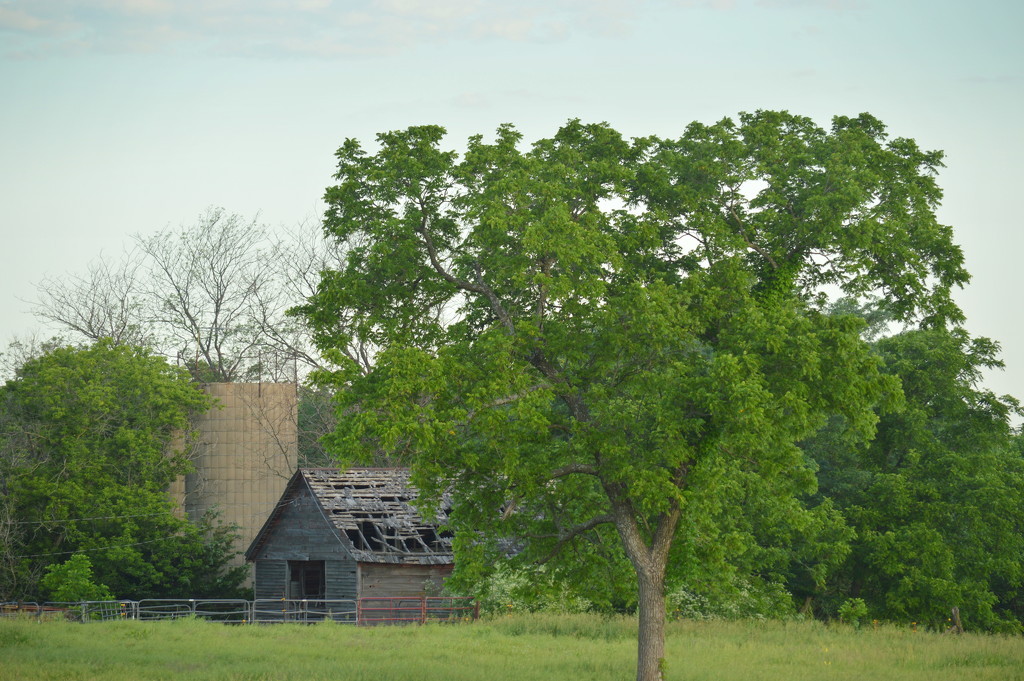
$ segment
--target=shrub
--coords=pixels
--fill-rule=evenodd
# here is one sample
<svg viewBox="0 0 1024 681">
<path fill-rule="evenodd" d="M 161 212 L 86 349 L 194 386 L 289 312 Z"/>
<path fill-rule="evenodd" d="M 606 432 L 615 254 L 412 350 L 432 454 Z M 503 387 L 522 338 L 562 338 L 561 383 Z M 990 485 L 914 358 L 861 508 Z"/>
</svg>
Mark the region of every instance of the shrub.
<svg viewBox="0 0 1024 681">
<path fill-rule="evenodd" d="M 680 585 L 669 589 L 666 594 L 666 606 L 670 618 L 699 620 L 716 619 L 781 619 L 793 615 L 792 597 L 781 584 L 762 580 L 737 578 L 733 581 L 702 589 L 695 588 L 688 585 Z"/>
<path fill-rule="evenodd" d="M 587 612 L 593 609 L 593 604 L 585 598 L 572 592 L 567 586 L 554 579 L 542 567 L 531 569 L 500 566 L 479 585 L 477 596 L 482 611 L 487 613 L 518 612 L 579 613 Z"/>
<path fill-rule="evenodd" d="M 858 628 L 866 618 L 868 614 L 867 606 L 864 600 L 860 598 L 849 598 L 839 608 L 837 612 L 840 620 L 845 623 Z"/>
<path fill-rule="evenodd" d="M 95 582 L 92 564 L 87 555 L 76 553 L 63 563 L 49 566 L 40 584 L 50 600 L 60 602 L 98 601 L 113 600 L 113 596 L 107 586 Z"/>
</svg>

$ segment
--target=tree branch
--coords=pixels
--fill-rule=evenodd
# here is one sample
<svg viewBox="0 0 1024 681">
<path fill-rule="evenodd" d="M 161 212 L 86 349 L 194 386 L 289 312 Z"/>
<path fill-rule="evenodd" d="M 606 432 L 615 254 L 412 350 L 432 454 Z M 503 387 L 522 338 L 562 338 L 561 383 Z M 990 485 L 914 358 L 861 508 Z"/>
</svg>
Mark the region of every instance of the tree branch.
<svg viewBox="0 0 1024 681">
<path fill-rule="evenodd" d="M 591 421 L 589 410 L 581 397 L 570 390 L 568 382 L 562 375 L 559 368 L 550 362 L 539 348 L 535 348 L 527 358 L 528 362 L 550 381 L 552 386 L 561 385 L 566 386 L 565 390 L 555 392 L 569 409 L 573 417 L 577 422 L 584 423 Z"/>
<path fill-rule="evenodd" d="M 540 383 L 529 387 L 517 393 L 500 398 L 478 408 L 469 410 L 461 425 L 468 424 L 473 418 L 480 411 L 510 404 L 522 398 L 531 393 L 541 389 L 549 387 L 546 383 Z"/>
<path fill-rule="evenodd" d="M 548 480 L 553 480 L 573 474 L 581 474 L 597 476 L 598 472 L 596 467 L 589 464 L 573 463 L 554 469 L 548 476 Z"/>
<path fill-rule="evenodd" d="M 539 564 L 545 564 L 557 555 L 565 544 L 581 534 L 591 530 L 600 525 L 605 524 L 613 523 L 615 519 L 609 514 L 595 516 L 595 517 L 570 529 L 566 532 L 555 535 L 541 535 L 534 538 L 548 538 L 557 537 L 558 540 L 549 554 L 536 562 Z"/>
<path fill-rule="evenodd" d="M 515 335 L 515 326 L 507 312 L 492 289 L 484 283 L 479 263 L 475 263 L 476 284 L 453 275 L 444 268 L 438 256 L 437 250 L 427 228 L 427 219 L 425 215 L 417 229 L 424 242 L 431 265 L 436 272 L 451 284 L 462 290 L 479 294 L 487 298 L 493 311 L 511 335 Z"/>
<path fill-rule="evenodd" d="M 755 244 L 746 234 L 746 228 L 742 220 L 736 212 L 733 206 L 729 205 L 729 211 L 736 222 L 739 229 L 739 234 L 748 247 L 766 259 L 774 269 L 778 269 L 778 264 L 769 253 Z"/>
<path fill-rule="evenodd" d="M 493 311 L 506 328 L 510 335 L 515 335 L 515 327 L 508 313 L 501 304 L 500 300 L 494 292 L 483 280 L 481 269 L 479 262 L 474 261 L 474 272 L 476 276 L 477 285 L 481 293 L 486 296 Z"/>
<path fill-rule="evenodd" d="M 655 563 L 664 565 L 681 516 L 681 508 L 677 498 L 672 498 L 669 511 L 659 516 L 656 529 L 652 538 L 650 550 Z"/>
</svg>

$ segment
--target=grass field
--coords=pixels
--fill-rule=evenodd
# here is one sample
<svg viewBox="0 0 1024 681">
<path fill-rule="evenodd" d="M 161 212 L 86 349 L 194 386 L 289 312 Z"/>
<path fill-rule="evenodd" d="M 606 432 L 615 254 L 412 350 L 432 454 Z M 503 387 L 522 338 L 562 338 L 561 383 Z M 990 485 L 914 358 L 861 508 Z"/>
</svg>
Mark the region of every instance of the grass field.
<svg viewBox="0 0 1024 681">
<path fill-rule="evenodd" d="M 161 679 L 232 680 L 458 681 L 462 680 L 517 681 L 572 679 L 618 680 L 633 678 L 635 661 L 635 623 L 628 619 L 607 619 L 596 616 L 515 615 L 470 624 L 364 628 L 333 624 L 308 626 L 296 625 L 231 626 L 200 621 L 74 623 L 0 619 L 0 677 L 3 681 Z M 807 680 L 933 680 L 939 678 L 982 680 L 1024 679 L 1024 638 L 980 635 L 950 636 L 890 627 L 860 630 L 811 622 L 682 622 L 669 625 L 666 679 L 802 681 Z"/>
</svg>

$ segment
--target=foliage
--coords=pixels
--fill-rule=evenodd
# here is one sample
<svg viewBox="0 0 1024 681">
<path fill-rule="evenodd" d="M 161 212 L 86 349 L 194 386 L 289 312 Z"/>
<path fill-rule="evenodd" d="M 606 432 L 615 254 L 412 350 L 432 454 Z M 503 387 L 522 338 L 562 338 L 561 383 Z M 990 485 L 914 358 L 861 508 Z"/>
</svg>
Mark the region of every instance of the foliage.
<svg viewBox="0 0 1024 681">
<path fill-rule="evenodd" d="M 23 364 L 16 377 L 0 389 L 0 484 L 11 525 L 18 530 L 2 548 L 4 572 L 0 577 L 0 593 L 4 599 L 36 599 L 43 568 L 73 555 L 87 554 L 101 582 L 121 598 L 215 595 L 237 587 L 241 578 L 237 571 L 221 571 L 231 555 L 231 529 L 218 526 L 211 516 L 194 525 L 176 515 L 166 489 L 177 477 L 189 471 L 189 415 L 209 408 L 209 398 L 180 370 L 143 350 L 101 341 L 88 348 L 58 347 Z"/>
<path fill-rule="evenodd" d="M 682 584 L 669 588 L 666 594 L 666 600 L 670 617 L 676 619 L 706 620 L 711 619 L 784 619 L 794 615 L 792 597 L 782 584 L 751 578 L 737 578 L 735 582 L 727 583 L 718 582 L 710 588 L 706 585 L 702 588 Z"/>
<path fill-rule="evenodd" d="M 475 585 L 474 589 L 481 612 L 490 614 L 536 612 L 579 613 L 594 610 L 594 604 L 578 591 L 574 591 L 571 584 L 557 579 L 541 566 L 528 566 L 515 569 L 507 565 L 501 565 Z"/>
<path fill-rule="evenodd" d="M 901 379 L 906 406 L 900 411 L 881 414 L 876 438 L 865 447 L 850 447 L 834 438 L 835 427 L 823 430 L 804 447 L 820 465 L 821 494 L 841 508 L 856 533 L 849 556 L 823 592 L 825 605 L 849 596 L 863 598 L 878 617 L 902 621 L 916 620 L 941 628 L 954 605 L 960 608 L 966 627 L 1019 630 L 1022 622 L 1017 595 L 1024 584 L 1024 464 L 1008 419 L 1018 408 L 1013 398 L 999 397 L 978 387 L 983 369 L 999 366 L 996 345 L 986 339 L 970 339 L 963 331 L 911 330 L 875 342 L 887 373 Z"/>
<path fill-rule="evenodd" d="M 345 266 L 325 273 L 316 294 L 302 307 L 320 347 L 341 367 L 329 377 L 339 389 L 339 426 L 329 444 L 348 461 L 366 460 L 379 450 L 412 461 L 415 481 L 428 499 L 453 486 L 460 571 L 472 575 L 503 558 L 507 537 L 522 541 L 518 562 L 538 561 L 583 583 L 631 586 L 641 616 L 638 679 L 659 678 L 666 574 L 680 580 L 720 567 L 753 576 L 764 558 L 780 567 L 787 533 L 828 565 L 842 549 L 834 512 L 804 508 L 798 498 L 814 491 L 815 472 L 795 442 L 807 438 L 832 414 L 840 414 L 849 440 L 871 437 L 877 418 L 873 407 L 898 395 L 898 381 L 879 372 L 879 361 L 860 338 L 860 319 L 825 314 L 822 290 L 826 285 L 856 296 L 881 291 L 896 318 L 936 327 L 962 318 L 949 292 L 967 279 L 960 252 L 933 213 L 941 194 L 933 178 L 942 154 L 920 150 L 912 140 L 888 138 L 881 123 L 869 115 L 835 118 L 829 131 L 786 112 L 759 112 L 709 125 L 694 123 L 677 139 L 624 139 L 610 127 L 572 121 L 523 152 L 516 129 L 502 125 L 492 144 L 474 136 L 463 155 L 442 149 L 443 128 L 428 125 L 379 135 L 376 154 L 350 139 L 337 151 L 337 184 L 326 191 L 325 230 L 348 246 Z M 379 350 L 370 369 L 338 350 L 356 341 Z M 778 531 L 739 518 L 748 507 L 766 514 Z M 777 583 L 785 576 L 770 568 L 762 578 Z"/>
<path fill-rule="evenodd" d="M 96 583 L 91 562 L 85 554 L 75 554 L 65 562 L 48 566 L 45 575 L 39 583 L 48 600 L 59 602 L 93 601 L 112 600 L 113 596 L 105 585 Z"/>
<path fill-rule="evenodd" d="M 843 602 L 837 612 L 840 620 L 855 627 L 859 627 L 868 614 L 868 609 L 866 603 L 861 598 L 850 598 Z"/>
</svg>

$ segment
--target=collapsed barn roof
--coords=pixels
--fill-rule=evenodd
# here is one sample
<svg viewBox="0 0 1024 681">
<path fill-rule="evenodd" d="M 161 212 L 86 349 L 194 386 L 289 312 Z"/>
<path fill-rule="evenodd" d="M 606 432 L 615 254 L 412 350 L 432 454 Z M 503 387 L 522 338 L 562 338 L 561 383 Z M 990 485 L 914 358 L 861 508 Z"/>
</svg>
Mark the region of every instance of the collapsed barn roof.
<svg viewBox="0 0 1024 681">
<path fill-rule="evenodd" d="M 281 499 L 246 553 L 248 559 L 253 560 L 264 542 L 279 522 L 285 508 L 307 490 L 318 505 L 325 519 L 337 532 L 337 537 L 358 563 L 449 564 L 453 562 L 451 534 L 439 528 L 447 522 L 450 498 L 443 499 L 434 519 L 426 521 L 413 504 L 418 492 L 409 482 L 410 470 L 402 468 L 351 468 L 343 471 L 336 468 L 307 468 L 298 470 L 289 482 Z"/>
</svg>

